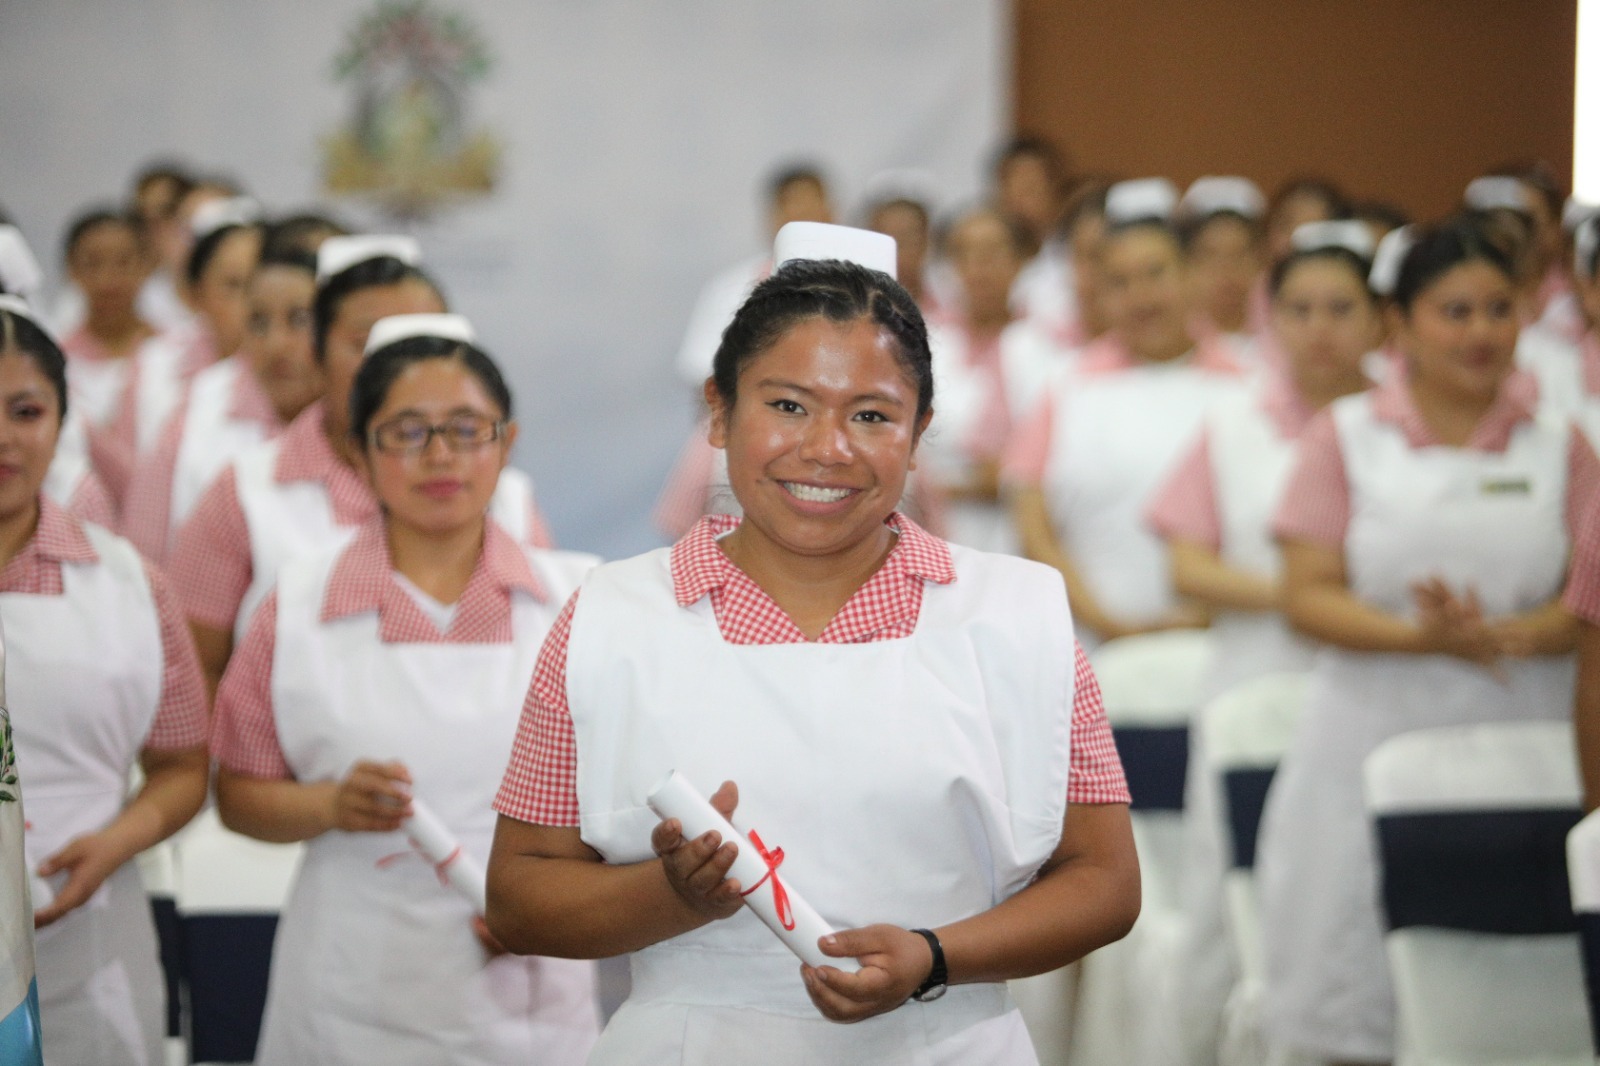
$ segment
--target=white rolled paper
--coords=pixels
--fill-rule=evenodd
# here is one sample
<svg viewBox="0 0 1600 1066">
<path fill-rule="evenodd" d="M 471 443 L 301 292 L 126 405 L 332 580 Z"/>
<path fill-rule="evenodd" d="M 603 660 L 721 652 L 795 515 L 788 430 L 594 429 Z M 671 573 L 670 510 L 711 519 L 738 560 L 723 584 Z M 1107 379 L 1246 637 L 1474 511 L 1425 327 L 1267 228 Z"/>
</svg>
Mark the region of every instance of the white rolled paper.
<svg viewBox="0 0 1600 1066">
<path fill-rule="evenodd" d="M 413 847 L 429 861 L 445 882 L 472 905 L 479 916 L 486 911 L 486 876 L 484 868 L 468 854 L 441 820 L 420 800 L 413 798 L 411 802 L 413 813 L 401 826 Z"/>
<path fill-rule="evenodd" d="M 835 931 L 794 889 L 763 856 L 761 847 L 714 809 L 706 798 L 676 769 L 652 790 L 645 802 L 664 819 L 679 819 L 685 840 L 692 840 L 714 829 L 724 842 L 733 841 L 739 849 L 727 876 L 739 881 L 744 893 L 744 902 L 800 960 L 814 966 L 832 966 L 851 973 L 860 969 L 854 959 L 824 956 L 817 941 Z M 777 846 L 770 846 L 769 854 L 777 855 Z"/>
</svg>

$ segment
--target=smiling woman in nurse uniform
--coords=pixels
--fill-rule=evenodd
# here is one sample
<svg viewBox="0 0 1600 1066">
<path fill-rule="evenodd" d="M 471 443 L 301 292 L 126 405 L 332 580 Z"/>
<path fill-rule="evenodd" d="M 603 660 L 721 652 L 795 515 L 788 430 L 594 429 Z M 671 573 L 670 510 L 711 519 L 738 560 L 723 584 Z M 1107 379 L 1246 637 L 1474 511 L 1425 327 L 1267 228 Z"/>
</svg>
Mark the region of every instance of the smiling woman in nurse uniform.
<svg viewBox="0 0 1600 1066">
<path fill-rule="evenodd" d="M 1177 195 L 1163 179 L 1119 183 L 1108 194 L 1106 214 L 1111 226 L 1102 259 L 1100 294 L 1110 327 L 1107 335 L 1085 349 L 1069 370 L 1060 374 L 1015 435 L 1007 454 L 1005 476 L 1012 489 L 1012 509 L 1024 553 L 1057 568 L 1065 577 L 1076 615 L 1089 637 L 1104 640 L 1135 633 L 1205 624 L 1206 614 L 1176 596 L 1166 570 L 1163 543 L 1143 523 L 1144 508 L 1213 405 L 1243 391 L 1242 374 L 1235 359 L 1215 337 L 1197 337 L 1190 324 L 1186 261 L 1180 241 L 1168 222 Z"/>
<path fill-rule="evenodd" d="M 593 557 L 523 548 L 486 512 L 516 436 L 509 395 L 497 367 L 474 344 L 465 320 L 444 314 L 382 319 L 371 331 L 372 352 L 353 385 L 350 424 L 364 473 L 382 506 L 349 543 L 287 564 L 253 621 L 217 696 L 218 811 L 228 827 L 271 842 L 310 841 L 279 927 L 258 1061 L 266 1066 L 384 1062 L 387 1066 L 579 1064 L 598 1030 L 592 966 L 583 962 L 509 957 L 490 939 L 470 904 L 442 885 L 429 861 L 409 852 L 401 827 L 415 793 L 478 862 L 486 859 L 494 822 L 490 802 L 542 638 Z"/>
<path fill-rule="evenodd" d="M 497 807 L 501 814 L 489 875 L 489 925 L 511 949 L 585 958 L 633 952 L 633 992 L 603 1033 L 593 1063 L 1035 1063 L 1035 1055 L 1003 981 L 1054 969 L 1126 933 L 1138 911 L 1138 875 L 1126 808 L 1127 794 L 1091 671 L 1075 644 L 1060 577 L 1036 564 L 940 542 L 894 510 L 932 410 L 931 354 L 916 303 L 884 273 L 836 260 L 789 262 L 752 294 L 726 333 L 705 393 L 745 518 L 707 517 L 674 547 L 597 569 L 568 604 L 542 651 Z M 740 902 L 741 884 L 725 879 L 736 848 L 712 833 L 689 840 L 642 805 L 646 792 L 673 767 L 707 788 L 730 777 L 711 799 L 785 852 L 781 876 L 841 932 L 820 942 L 824 955 L 861 960 L 861 972 L 802 966 Z"/>
<path fill-rule="evenodd" d="M 1518 329 L 1514 268 L 1476 220 L 1465 218 L 1426 229 L 1400 263 L 1389 322 L 1404 363 L 1375 390 L 1338 400 L 1306 429 L 1275 526 L 1283 551 L 1286 613 L 1296 628 L 1321 642 L 1301 727 L 1274 781 L 1261 828 L 1258 861 L 1266 967 L 1265 1026 L 1275 1042 L 1338 1062 L 1388 1062 L 1394 1055 L 1394 1002 L 1383 946 L 1374 860 L 1360 793 L 1361 761 L 1385 738 L 1413 729 L 1505 719 L 1563 718 L 1572 712 L 1574 621 L 1560 603 L 1572 541 L 1600 478 L 1592 448 L 1567 422 L 1535 413 L 1529 378 L 1513 368 Z"/>
<path fill-rule="evenodd" d="M 435 283 L 419 268 L 420 250 L 410 238 L 370 235 L 327 239 L 318 251 L 318 288 L 313 310 L 313 346 L 326 385 L 322 401 L 305 408 L 278 437 L 250 448 L 233 460 L 208 488 L 177 535 L 172 556 L 172 578 L 190 620 L 208 679 L 215 686 L 235 645 L 284 562 L 342 543 L 380 509 L 360 470 L 360 451 L 349 435 L 349 397 L 362 362 L 369 331 L 380 318 L 403 314 L 444 312 L 444 301 Z M 531 482 L 520 472 L 508 469 L 498 481 L 493 507 L 497 518 L 520 543 L 547 544 L 549 536 L 534 506 Z"/>
<path fill-rule="evenodd" d="M 204 801 L 207 771 L 205 691 L 193 647 L 164 580 L 123 540 L 98 527 L 81 523 L 40 493 L 67 404 L 64 354 L 14 297 L 0 297 L 0 614 L 6 625 L 6 680 L 19 769 L 28 781 L 27 859 L 36 872 L 37 967 L 46 1066 L 159 1066 L 166 1017 L 151 913 L 132 858 L 188 823 Z M 138 764 L 145 782 L 132 798 L 127 797 L 128 774 Z"/>
</svg>

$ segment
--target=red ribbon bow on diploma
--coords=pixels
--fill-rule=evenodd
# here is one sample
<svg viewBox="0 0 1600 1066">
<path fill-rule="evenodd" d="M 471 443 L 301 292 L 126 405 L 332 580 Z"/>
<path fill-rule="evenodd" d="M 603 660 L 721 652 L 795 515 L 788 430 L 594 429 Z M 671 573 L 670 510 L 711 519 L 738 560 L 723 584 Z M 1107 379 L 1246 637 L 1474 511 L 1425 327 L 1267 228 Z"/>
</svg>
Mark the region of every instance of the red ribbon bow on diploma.
<svg viewBox="0 0 1600 1066">
<path fill-rule="evenodd" d="M 385 869 L 397 862 L 415 855 L 422 857 L 432 865 L 441 885 L 445 887 L 449 886 L 448 868 L 458 860 L 463 852 L 459 843 L 441 863 L 433 864 L 419 850 L 394 853 L 380 858 L 375 862 L 375 866 L 381 869 Z"/>
<path fill-rule="evenodd" d="M 783 928 L 788 931 L 793 931 L 796 926 L 786 891 L 777 875 L 777 869 L 783 863 L 784 855 L 782 848 L 768 850 L 756 832 L 753 830 L 747 835 L 767 867 L 767 872 L 754 885 L 740 893 L 743 897 L 753 893 L 769 879 L 771 880 L 776 913 Z"/>
</svg>

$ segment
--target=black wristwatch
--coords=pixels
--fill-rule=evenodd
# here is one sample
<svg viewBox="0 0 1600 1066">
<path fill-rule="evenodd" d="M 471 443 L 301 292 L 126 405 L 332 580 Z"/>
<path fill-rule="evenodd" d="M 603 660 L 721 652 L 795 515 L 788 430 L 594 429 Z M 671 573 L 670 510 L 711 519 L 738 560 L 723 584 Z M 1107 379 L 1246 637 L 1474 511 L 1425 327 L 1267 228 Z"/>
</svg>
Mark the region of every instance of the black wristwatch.
<svg viewBox="0 0 1600 1066">
<path fill-rule="evenodd" d="M 927 941 L 932 953 L 933 961 L 930 973 L 918 988 L 911 994 L 911 998 L 921 1002 L 931 1002 L 940 998 L 947 990 L 948 973 L 944 953 L 939 939 L 932 931 L 920 928 L 909 930 L 921 936 Z"/>
</svg>

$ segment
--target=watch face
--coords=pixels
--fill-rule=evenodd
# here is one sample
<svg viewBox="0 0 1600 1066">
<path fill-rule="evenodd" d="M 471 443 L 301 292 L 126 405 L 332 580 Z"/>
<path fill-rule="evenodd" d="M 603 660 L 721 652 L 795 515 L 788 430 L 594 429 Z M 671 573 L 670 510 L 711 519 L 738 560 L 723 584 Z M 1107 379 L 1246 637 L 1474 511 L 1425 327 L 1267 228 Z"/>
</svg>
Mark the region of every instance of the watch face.
<svg viewBox="0 0 1600 1066">
<path fill-rule="evenodd" d="M 931 1002 L 940 998 L 944 995 L 948 987 L 945 983 L 940 983 L 914 997 L 920 1002 Z"/>
</svg>

